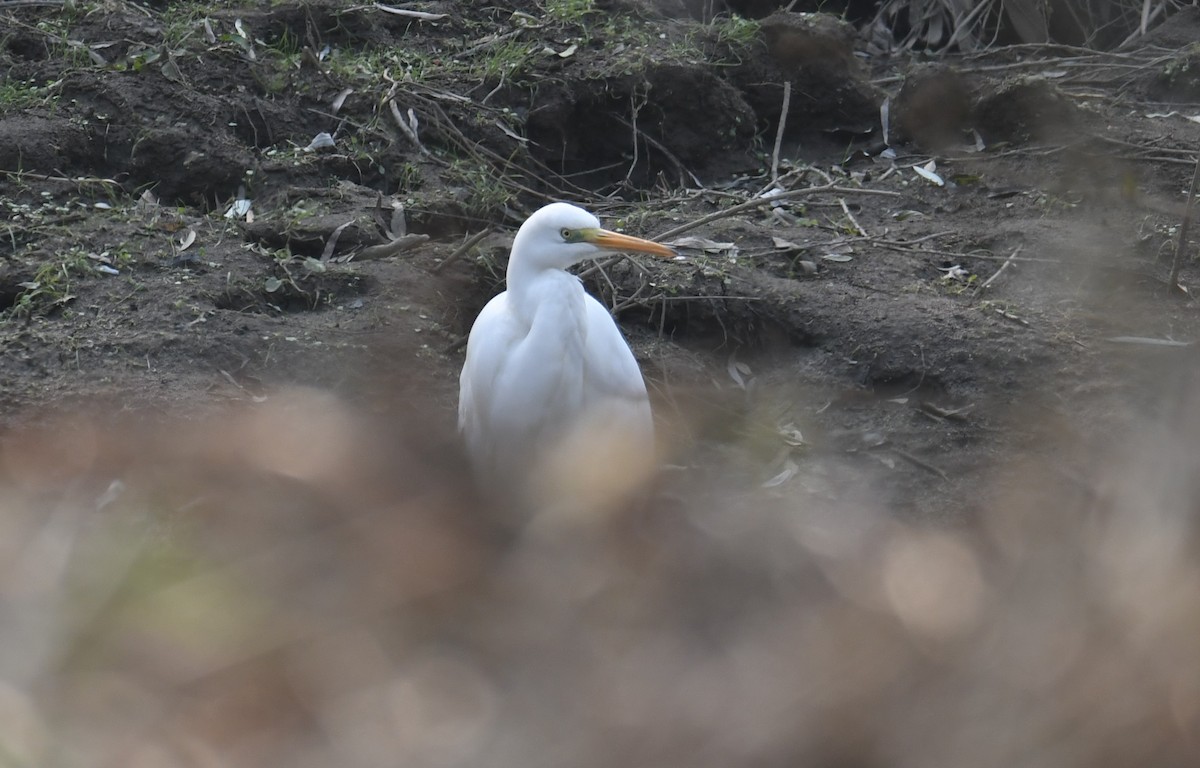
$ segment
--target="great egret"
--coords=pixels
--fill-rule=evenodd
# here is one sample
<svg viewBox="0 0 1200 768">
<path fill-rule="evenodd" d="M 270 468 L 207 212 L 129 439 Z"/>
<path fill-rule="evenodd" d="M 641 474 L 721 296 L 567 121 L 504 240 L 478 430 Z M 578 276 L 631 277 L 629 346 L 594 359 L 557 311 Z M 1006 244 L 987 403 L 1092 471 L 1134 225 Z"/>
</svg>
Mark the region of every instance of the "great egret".
<svg viewBox="0 0 1200 768">
<path fill-rule="evenodd" d="M 481 311 L 470 332 L 460 383 L 459 423 L 475 473 L 488 487 L 515 492 L 527 502 L 530 483 L 543 486 L 546 475 L 561 470 L 589 478 L 583 485 L 609 485 L 634 460 L 648 467 L 653 458 L 654 430 L 647 390 L 636 360 L 608 310 L 584 290 L 579 279 L 564 270 L 606 251 L 647 253 L 670 258 L 676 254 L 666 245 L 601 229 L 599 220 L 587 211 L 568 203 L 553 203 L 538 210 L 523 223 L 515 237 L 506 274 L 507 290 L 494 297 Z M 560 477 L 550 481 L 563 490 Z"/>
</svg>

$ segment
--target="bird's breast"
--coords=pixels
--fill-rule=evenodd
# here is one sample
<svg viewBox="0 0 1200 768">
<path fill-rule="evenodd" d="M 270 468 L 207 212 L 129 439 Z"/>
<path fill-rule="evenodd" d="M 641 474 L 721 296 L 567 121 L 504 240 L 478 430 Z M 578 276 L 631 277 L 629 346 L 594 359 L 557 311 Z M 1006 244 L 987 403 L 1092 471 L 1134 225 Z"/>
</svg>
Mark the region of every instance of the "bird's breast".
<svg viewBox="0 0 1200 768">
<path fill-rule="evenodd" d="M 523 345 L 529 358 L 528 364 L 541 372 L 547 396 L 545 406 L 548 413 L 560 410 L 564 413 L 576 412 L 582 406 L 586 357 L 587 317 L 585 302 L 586 297 L 579 282 L 572 277 L 570 282 L 538 301 Z"/>
</svg>

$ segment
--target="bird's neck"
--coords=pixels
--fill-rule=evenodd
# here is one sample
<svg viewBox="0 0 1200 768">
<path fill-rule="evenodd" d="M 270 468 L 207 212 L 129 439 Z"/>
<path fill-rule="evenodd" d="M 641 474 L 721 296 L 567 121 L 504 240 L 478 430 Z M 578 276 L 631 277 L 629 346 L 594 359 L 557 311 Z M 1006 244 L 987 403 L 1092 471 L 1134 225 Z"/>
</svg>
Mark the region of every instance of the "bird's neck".
<svg viewBox="0 0 1200 768">
<path fill-rule="evenodd" d="M 546 305 L 556 304 L 559 300 L 578 296 L 578 300 L 582 300 L 583 289 L 578 278 L 558 268 L 547 268 L 528 264 L 518 260 L 514 260 L 509 263 L 506 275 L 506 287 L 512 304 L 527 323 L 532 323 L 538 307 Z"/>
</svg>

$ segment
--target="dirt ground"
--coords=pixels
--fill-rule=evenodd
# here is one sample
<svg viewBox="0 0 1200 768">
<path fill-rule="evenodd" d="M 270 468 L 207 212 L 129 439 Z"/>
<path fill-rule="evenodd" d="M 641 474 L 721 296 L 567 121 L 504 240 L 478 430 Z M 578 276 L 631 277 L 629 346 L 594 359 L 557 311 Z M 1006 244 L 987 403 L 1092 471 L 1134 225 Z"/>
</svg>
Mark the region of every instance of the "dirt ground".
<svg viewBox="0 0 1200 768">
<path fill-rule="evenodd" d="M 1195 765 L 1200 706 L 1195 360 L 1200 325 L 1195 227 L 1185 239 L 1179 290 L 1168 286 L 1199 140 L 1198 14 L 1186 9 L 1118 53 L 1031 44 L 958 55 L 892 51 L 832 16 L 703 17 L 699 2 L 422 2 L 380 7 L 335 1 L 0 3 L 0 747 L 19 765 L 1045 765 Z M 674 243 L 684 258 L 668 263 L 621 257 L 580 271 L 587 287 L 613 308 L 650 382 L 668 470 L 654 513 L 496 531 L 467 485 L 453 421 L 465 336 L 478 310 L 500 288 L 512 232 L 531 211 L 556 198 L 582 203 L 613 228 Z"/>
<path fill-rule="evenodd" d="M 88 407 L 190 415 L 296 383 L 329 389 L 386 418 L 418 418 L 451 443 L 461 341 L 478 309 L 501 285 L 506 234 L 545 199 L 575 199 L 629 232 L 650 237 L 754 198 L 770 187 L 784 81 L 794 82 L 777 165 L 778 189 L 833 188 L 722 217 L 686 233 L 712 241 L 671 266 L 624 261 L 588 275 L 587 284 L 615 308 L 652 384 L 677 465 L 703 461 L 699 447 L 734 448 L 749 476 L 826 492 L 828 463 L 871 480 L 899 511 L 943 519 L 969 513 L 991 471 L 1006 457 L 1098 440 L 1155 403 L 1165 367 L 1190 356 L 1198 319 L 1191 299 L 1165 290 L 1199 129 L 1169 86 L 1170 39 L 1114 55 L 1067 49 L 1010 49 L 924 65 L 909 55 L 852 55 L 860 41 L 832 18 L 780 17 L 762 21 L 669 19 L 647 7 L 581 12 L 564 3 L 539 16 L 488 4 L 428 4 L 429 19 L 325 2 L 251 6 L 92 4 L 71 9 L 20 8 L 7 11 L 0 61 L 7 74 L 0 123 L 5 233 L 0 273 L 4 420 L 13 426 L 65 402 L 106 402 Z M 361 251 L 405 234 L 429 237 L 379 259 Z M 879 106 L 889 98 L 892 157 L 884 157 Z M 453 263 L 445 263 L 467 236 L 495 232 Z M 934 160 L 941 186 L 914 171 Z M 332 148 L 308 147 L 320 132 L 332 134 Z M 1181 283 L 1197 278 L 1188 258 Z M 397 126 L 413 121 L 415 141 Z"/>
</svg>

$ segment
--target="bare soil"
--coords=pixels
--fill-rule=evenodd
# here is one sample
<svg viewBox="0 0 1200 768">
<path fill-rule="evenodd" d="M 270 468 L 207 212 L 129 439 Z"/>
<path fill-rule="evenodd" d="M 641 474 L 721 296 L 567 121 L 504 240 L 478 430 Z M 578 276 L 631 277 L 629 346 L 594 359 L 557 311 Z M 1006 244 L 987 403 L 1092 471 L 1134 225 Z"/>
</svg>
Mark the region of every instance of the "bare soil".
<svg viewBox="0 0 1200 768">
<path fill-rule="evenodd" d="M 0 1 L 0 753 L 14 766 L 514 766 L 1051 766 L 1061 768 L 1200 765 L 1200 399 L 1196 373 L 1195 230 L 1180 234 L 1197 145 L 1196 8 L 1185 10 L 1119 53 L 1027 45 L 957 56 L 893 53 L 832 16 L 694 19 L 717 0 L 351 3 L 334 0 L 212 3 Z M 576 200 L 624 232 L 677 242 L 682 261 L 620 259 L 580 269 L 586 286 L 614 308 L 650 382 L 665 449 L 660 494 L 635 510 L 612 504 L 510 524 L 467 481 L 453 424 L 463 340 L 479 308 L 501 287 L 509 238 L 526 215 L 550 199 Z M 1173 252 L 1183 237 L 1181 289 L 1167 286 Z M 746 0 L 739 9 L 762 17 L 785 3 Z"/>
<path fill-rule="evenodd" d="M 830 17 L 776 16 L 761 22 L 700 22 L 637 3 L 560 17 L 502 2 L 422 3 L 423 19 L 340 2 L 283 2 L 213 6 L 102 4 L 7 9 L 0 16 L 0 64 L 6 83 L 0 110 L 0 311 L 0 402 L 8 428 L 36 421 L 67 403 L 100 415 L 200 417 L 227 403 L 258 400 L 293 384 L 328 390 L 382 422 L 422 431 L 439 455 L 455 456 L 453 425 L 461 342 L 479 308 L 502 284 L 506 234 L 547 199 L 574 199 L 630 233 L 651 237 L 750 200 L 769 188 L 786 81 L 792 83 L 778 166 L 780 189 L 829 188 L 720 217 L 684 234 L 733 245 L 683 248 L 686 259 L 665 265 L 622 260 L 585 273 L 586 284 L 614 307 L 653 387 L 672 464 L 733 466 L 746 484 L 768 483 L 776 493 L 841 498 L 865 487 L 897 514 L 950 522 L 968 517 L 997 489 L 997 467 L 1026 456 L 1076 472 L 1061 446 L 1105 446 L 1132 420 L 1161 413 L 1163 385 L 1187 374 L 1200 324 L 1194 301 L 1166 286 L 1200 129 L 1193 120 L 1166 38 L 1117 54 L 1032 46 L 940 60 L 937 77 L 911 55 L 867 55 L 853 29 Z M 382 258 L 369 250 L 403 234 L 428 237 Z M 889 102 L 893 157 L 884 156 L 879 107 Z M 468 235 L 493 231 L 461 258 L 448 260 Z M 1182 285 L 1200 282 L 1187 242 Z M 934 159 L 940 185 L 914 171 Z M 308 148 L 321 131 L 333 136 L 332 148 Z M 1197 20 L 1181 13 L 1171 33 Z"/>
</svg>

